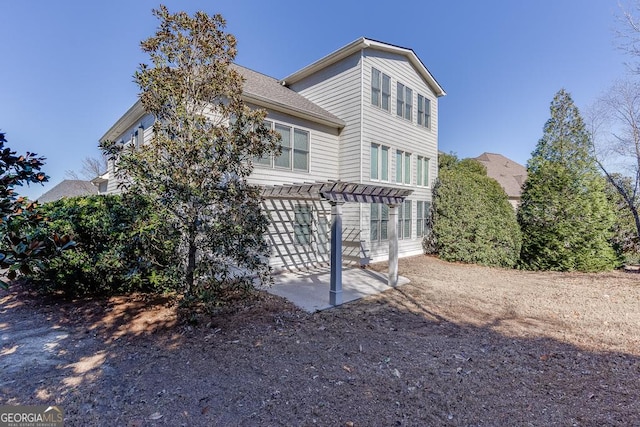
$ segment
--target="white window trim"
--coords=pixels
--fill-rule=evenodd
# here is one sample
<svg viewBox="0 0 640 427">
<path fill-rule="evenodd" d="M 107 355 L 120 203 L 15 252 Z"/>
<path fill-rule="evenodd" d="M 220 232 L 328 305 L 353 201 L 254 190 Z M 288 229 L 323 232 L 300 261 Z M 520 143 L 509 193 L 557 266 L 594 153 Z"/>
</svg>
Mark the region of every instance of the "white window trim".
<svg viewBox="0 0 640 427">
<path fill-rule="evenodd" d="M 389 155 L 392 151 L 390 147 L 386 145 L 378 143 L 372 142 L 370 145 L 370 153 L 369 151 L 370 159 L 369 163 L 370 167 L 369 180 L 377 182 L 390 182 L 389 175 L 390 177 L 390 162 Z M 372 159 L 373 146 L 377 146 L 379 151 L 378 155 L 377 170 L 377 178 L 372 177 L 371 163 Z M 386 172 L 387 179 L 383 179 L 383 175 L 382 154 L 383 148 L 386 148 L 387 153 L 387 157 Z"/>
<path fill-rule="evenodd" d="M 392 80 L 390 76 L 378 69 L 372 66 L 371 71 L 371 105 L 372 105 L 382 110 L 391 113 L 391 88 Z M 374 71 L 379 72 L 378 91 L 378 103 L 373 103 L 374 79 Z M 384 87 L 385 77 L 387 78 L 389 83 L 388 92 L 385 92 Z M 387 99 L 387 108 L 384 107 L 384 102 L 385 94 Z"/>
<path fill-rule="evenodd" d="M 416 178 L 417 176 L 416 184 L 417 186 L 429 188 L 431 187 L 430 182 L 431 175 L 430 171 L 431 159 L 427 156 L 422 156 L 418 155 L 416 163 Z M 425 170 L 426 172 L 426 181 L 424 180 L 425 176 Z M 422 168 L 422 174 L 419 173 Z"/>
<path fill-rule="evenodd" d="M 431 130 L 432 127 L 431 122 L 432 118 L 431 109 L 431 99 L 424 95 L 418 93 L 417 98 L 417 120 L 416 122 L 420 127 Z M 422 97 L 423 104 L 429 108 L 423 108 L 422 115 L 420 110 L 422 106 L 420 101 Z"/>
<path fill-rule="evenodd" d="M 412 185 L 412 169 L 413 157 L 412 153 L 403 150 L 397 149 L 395 150 L 396 154 L 395 158 L 396 166 L 396 172 L 395 176 L 396 184 L 403 185 Z M 408 156 L 409 172 L 409 179 L 406 183 L 407 173 L 406 168 L 407 162 L 407 158 Z M 398 181 L 398 170 L 401 169 L 401 181 Z M 398 157 L 399 153 L 401 156 L 401 161 L 399 165 L 398 161 Z"/>
<path fill-rule="evenodd" d="M 304 173 L 309 173 L 311 162 L 311 148 L 312 144 L 311 139 L 311 131 L 307 129 L 294 126 L 292 124 L 270 120 L 263 121 L 270 126 L 270 130 L 275 130 L 277 126 L 289 127 L 290 143 L 289 166 L 279 166 L 275 164 L 275 158 L 273 155 L 269 155 L 269 163 L 261 163 L 254 159 L 253 163 L 255 167 L 259 167 L 265 169 L 285 170 Z M 307 169 L 294 168 L 294 155 L 296 150 L 295 145 L 295 137 L 296 131 L 306 133 L 307 135 L 308 147 L 307 152 Z"/>
</svg>

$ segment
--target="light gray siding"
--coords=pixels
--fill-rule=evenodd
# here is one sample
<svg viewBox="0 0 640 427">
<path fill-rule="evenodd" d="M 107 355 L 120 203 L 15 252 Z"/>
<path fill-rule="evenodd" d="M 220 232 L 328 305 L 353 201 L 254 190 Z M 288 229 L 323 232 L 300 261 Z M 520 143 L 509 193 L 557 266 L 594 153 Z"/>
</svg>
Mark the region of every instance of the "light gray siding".
<svg viewBox="0 0 640 427">
<path fill-rule="evenodd" d="M 339 156 L 340 160 L 339 175 L 335 177 L 345 181 L 352 181 L 359 182 L 361 178 L 361 110 L 362 102 L 360 53 L 351 56 L 318 72 L 291 86 L 292 89 L 309 99 L 321 107 L 345 121 L 346 125 L 340 134 Z"/>
<path fill-rule="evenodd" d="M 404 55 L 370 49 L 365 49 L 294 84 L 290 87 L 348 123 L 340 135 L 340 180 L 406 186 L 415 190 L 409 198 L 412 202 L 412 218 L 411 237 L 399 241 L 399 256 L 408 256 L 422 253 L 422 237 L 417 235 L 417 201 L 431 201 L 431 193 L 437 174 L 438 99 L 434 91 Z M 386 259 L 388 252 L 388 241 L 370 242 L 370 208 L 368 204 L 348 204 L 344 206 L 343 232 L 344 239 L 351 251 L 348 255 L 355 255 L 355 241 L 363 241 L 364 251 L 360 250 L 361 256 L 368 256 L 374 261 Z M 371 72 L 372 66 L 391 77 L 391 95 L 389 112 L 371 104 Z M 371 143 L 389 147 L 389 176 L 387 181 L 370 179 Z M 397 85 L 398 81 L 412 90 L 412 121 L 396 115 Z M 398 150 L 411 154 L 411 184 L 396 182 L 396 154 Z M 431 127 L 427 128 L 417 124 L 417 103 L 418 93 L 431 101 Z M 429 158 L 429 186 L 417 186 L 417 156 Z"/>
<path fill-rule="evenodd" d="M 268 111 L 267 120 L 286 125 L 309 132 L 309 171 L 303 171 L 271 167 L 254 163 L 254 170 L 249 179 L 249 183 L 264 185 L 274 185 L 286 183 L 298 183 L 320 181 L 324 181 L 337 178 L 339 161 L 338 152 L 339 141 L 338 130 L 327 126 L 315 123 L 278 112 Z"/>
<path fill-rule="evenodd" d="M 438 99 L 433 91 L 411 64 L 405 56 L 368 49 L 363 54 L 363 115 L 362 164 L 364 181 L 375 182 L 370 179 L 370 149 L 372 142 L 390 147 L 390 165 L 389 184 L 410 187 L 415 191 L 408 199 L 412 201 L 412 238 L 399 240 L 399 256 L 408 256 L 422 253 L 422 237 L 417 236 L 417 201 L 431 201 L 432 186 L 437 176 L 437 147 Z M 391 93 L 390 112 L 371 104 L 370 94 L 372 66 L 391 77 Z M 411 121 L 397 115 L 396 106 L 398 81 L 412 90 L 412 103 L 413 109 Z M 396 181 L 396 172 L 397 168 L 396 155 L 397 150 L 411 154 L 411 185 Z M 417 123 L 417 94 L 427 97 L 431 103 L 431 127 L 427 129 Z M 417 162 L 418 156 L 429 158 L 429 186 L 417 186 Z M 371 255 L 374 260 L 386 259 L 388 252 L 388 242 L 372 243 Z M 363 210 L 362 221 L 363 234 L 368 236 L 370 227 L 370 210 Z"/>
</svg>

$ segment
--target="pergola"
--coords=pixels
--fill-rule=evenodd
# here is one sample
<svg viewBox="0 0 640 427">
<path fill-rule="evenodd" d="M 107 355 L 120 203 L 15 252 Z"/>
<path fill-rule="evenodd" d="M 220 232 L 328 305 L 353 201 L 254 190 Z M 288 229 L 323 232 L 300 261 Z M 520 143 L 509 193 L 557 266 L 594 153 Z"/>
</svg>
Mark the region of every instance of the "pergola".
<svg viewBox="0 0 640 427">
<path fill-rule="evenodd" d="M 274 185 L 262 187 L 262 196 L 267 199 L 302 200 L 324 200 L 330 202 L 331 208 L 330 286 L 330 305 L 342 305 L 342 205 L 347 202 L 370 203 L 383 203 L 389 206 L 388 236 L 389 248 L 389 258 L 388 285 L 395 288 L 398 281 L 398 249 L 397 226 L 398 219 L 397 207 L 414 191 L 406 188 L 330 180 L 325 182 Z"/>
</svg>

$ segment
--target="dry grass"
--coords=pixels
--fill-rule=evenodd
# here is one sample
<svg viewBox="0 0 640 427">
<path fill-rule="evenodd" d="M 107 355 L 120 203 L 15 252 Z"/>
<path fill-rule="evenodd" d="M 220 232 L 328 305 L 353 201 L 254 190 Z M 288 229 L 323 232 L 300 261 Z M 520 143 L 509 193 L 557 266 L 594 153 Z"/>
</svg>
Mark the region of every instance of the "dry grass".
<svg viewBox="0 0 640 427">
<path fill-rule="evenodd" d="M 446 263 L 427 256 L 401 260 L 400 273 L 411 279 L 411 284 L 343 307 L 309 315 L 278 298 L 263 293 L 240 305 L 232 306 L 194 327 L 176 321 L 176 307 L 168 300 L 140 297 L 69 303 L 42 300 L 14 291 L 0 301 L 0 331 L 3 340 L 0 352 L 0 402 L 12 404 L 59 404 L 65 411 L 66 425 L 180 426 L 293 425 L 412 425 L 501 426 L 508 425 L 565 426 L 640 425 L 640 274 L 620 272 L 592 274 L 531 273 Z"/>
</svg>

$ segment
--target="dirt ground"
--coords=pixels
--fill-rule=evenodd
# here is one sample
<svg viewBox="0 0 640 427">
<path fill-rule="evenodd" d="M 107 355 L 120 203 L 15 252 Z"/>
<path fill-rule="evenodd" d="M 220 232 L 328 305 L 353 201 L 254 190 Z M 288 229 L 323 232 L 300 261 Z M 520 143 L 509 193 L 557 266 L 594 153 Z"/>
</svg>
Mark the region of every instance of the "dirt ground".
<svg viewBox="0 0 640 427">
<path fill-rule="evenodd" d="M 141 296 L 95 301 L 66 302 L 38 299 L 17 288 L 0 295 L 0 404 L 57 404 L 63 408 L 68 426 L 312 426 L 577 426 L 640 425 L 640 274 L 625 272 L 590 274 L 531 273 L 447 263 L 431 257 L 422 256 L 400 260 L 400 273 L 411 280 L 411 284 L 338 308 L 312 314 L 300 311 L 282 299 L 262 293 L 243 305 L 231 307 L 194 325 L 177 321 L 175 304 L 171 299 Z"/>
</svg>

